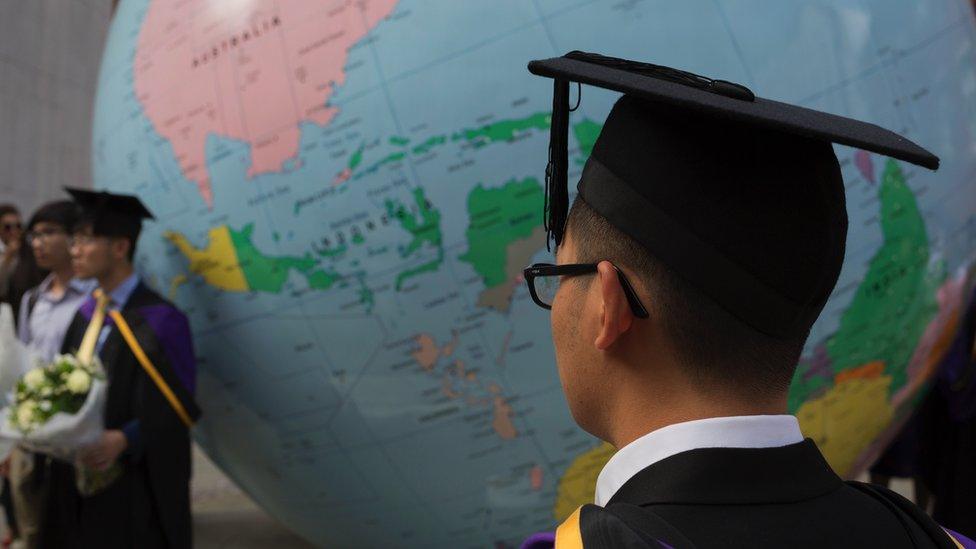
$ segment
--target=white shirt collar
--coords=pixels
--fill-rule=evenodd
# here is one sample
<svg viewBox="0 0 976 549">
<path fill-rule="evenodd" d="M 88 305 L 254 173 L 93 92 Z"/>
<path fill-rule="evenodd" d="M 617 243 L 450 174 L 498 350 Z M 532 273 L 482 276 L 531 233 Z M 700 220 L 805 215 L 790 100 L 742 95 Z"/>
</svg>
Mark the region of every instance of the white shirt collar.
<svg viewBox="0 0 976 549">
<path fill-rule="evenodd" d="M 631 478 L 639 472 L 652 464 L 679 453 L 700 448 L 764 448 L 784 446 L 804 441 L 796 417 L 789 415 L 753 415 L 709 418 L 670 425 L 651 432 L 635 440 L 618 451 L 603 468 L 597 480 L 595 502 L 598 506 L 605 506 L 616 492 Z"/>
<path fill-rule="evenodd" d="M 86 296 L 92 292 L 96 286 L 96 282 L 91 279 L 84 279 L 72 278 L 68 283 L 67 288 L 62 297 L 54 301 L 60 301 L 72 294 L 78 295 L 78 294 Z M 38 286 L 38 297 L 46 299 L 54 280 L 55 275 L 50 272 Z"/>
</svg>

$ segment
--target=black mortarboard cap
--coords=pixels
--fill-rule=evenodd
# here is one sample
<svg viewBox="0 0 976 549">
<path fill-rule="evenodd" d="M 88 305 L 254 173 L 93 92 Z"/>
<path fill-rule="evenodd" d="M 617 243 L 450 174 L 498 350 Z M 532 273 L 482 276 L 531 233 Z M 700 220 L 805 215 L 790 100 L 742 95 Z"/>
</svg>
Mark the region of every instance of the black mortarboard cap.
<svg viewBox="0 0 976 549">
<path fill-rule="evenodd" d="M 64 188 L 82 210 L 82 221 L 91 223 L 93 234 L 99 236 L 122 237 L 131 238 L 134 244 L 140 233 L 143 219 L 154 219 L 152 214 L 137 196 L 111 193 L 104 191 L 97 191 L 75 188 Z"/>
<path fill-rule="evenodd" d="M 846 241 L 847 217 L 843 182 L 832 143 L 844 144 L 937 170 L 939 158 L 909 140 L 875 125 L 762 98 L 743 86 L 661 66 L 575 51 L 561 57 L 529 62 L 530 73 L 555 79 L 544 221 L 554 243 L 561 243 L 568 210 L 567 169 L 570 82 L 588 84 L 626 94 L 613 106 L 577 184 L 581 199 L 675 272 L 740 320 L 763 333 L 783 339 L 805 334 L 819 315 L 840 273 Z"/>
</svg>

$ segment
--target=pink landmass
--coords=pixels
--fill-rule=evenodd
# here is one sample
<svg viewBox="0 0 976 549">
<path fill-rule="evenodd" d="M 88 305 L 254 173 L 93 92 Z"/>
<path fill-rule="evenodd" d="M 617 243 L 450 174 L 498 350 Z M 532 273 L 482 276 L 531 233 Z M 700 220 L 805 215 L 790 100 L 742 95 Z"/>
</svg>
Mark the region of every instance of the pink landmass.
<svg viewBox="0 0 976 549">
<path fill-rule="evenodd" d="M 533 491 L 538 491 L 542 488 L 544 477 L 544 472 L 541 466 L 535 464 L 530 471 L 530 484 Z"/>
<path fill-rule="evenodd" d="M 287 1 L 253 0 L 245 4 L 197 0 L 151 2 L 139 35 L 133 68 L 135 93 L 157 132 L 170 142 L 184 176 L 195 183 L 208 206 L 213 200 L 205 149 L 207 137 L 212 134 L 245 142 L 250 146 L 251 158 L 248 177 L 282 170 L 284 163 L 298 155 L 301 122 L 329 123 L 338 112 L 326 102 L 345 78 L 345 66 L 349 49 L 392 12 L 397 0 L 349 0 L 337 3 L 324 0 Z"/>
<path fill-rule="evenodd" d="M 333 180 L 333 185 L 337 186 L 346 181 L 352 176 L 352 172 L 349 168 L 345 168 L 343 171 L 336 175 L 336 176 Z"/>
<path fill-rule="evenodd" d="M 869 152 L 862 150 L 857 150 L 854 155 L 854 161 L 855 165 L 865 179 L 872 184 L 876 183 L 874 171 L 874 166 L 872 158 Z"/>
</svg>

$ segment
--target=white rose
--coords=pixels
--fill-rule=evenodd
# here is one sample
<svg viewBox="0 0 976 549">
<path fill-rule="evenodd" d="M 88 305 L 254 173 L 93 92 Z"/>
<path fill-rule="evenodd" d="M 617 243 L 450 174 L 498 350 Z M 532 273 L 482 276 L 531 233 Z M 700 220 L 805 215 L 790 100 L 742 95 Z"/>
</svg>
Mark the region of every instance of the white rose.
<svg viewBox="0 0 976 549">
<path fill-rule="evenodd" d="M 46 377 L 42 368 L 34 368 L 26 373 L 23 379 L 28 388 L 35 390 L 41 387 L 46 382 Z"/>
<path fill-rule="evenodd" d="M 35 415 L 34 403 L 30 400 L 19 405 L 17 409 L 17 422 L 20 428 L 23 429 L 30 427 L 34 419 Z"/>
<path fill-rule="evenodd" d="M 69 376 L 66 383 L 67 389 L 73 393 L 80 394 L 86 393 L 89 389 L 91 384 L 91 375 L 82 369 L 75 369 Z"/>
</svg>

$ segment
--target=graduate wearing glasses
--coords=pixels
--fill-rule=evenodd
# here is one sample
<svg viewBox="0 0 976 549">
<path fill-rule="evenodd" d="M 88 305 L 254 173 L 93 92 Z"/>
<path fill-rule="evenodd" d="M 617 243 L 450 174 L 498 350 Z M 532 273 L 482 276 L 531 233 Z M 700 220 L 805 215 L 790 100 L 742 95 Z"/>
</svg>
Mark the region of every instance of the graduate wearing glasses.
<svg viewBox="0 0 976 549">
<path fill-rule="evenodd" d="M 83 210 L 70 241 L 75 276 L 97 280 L 98 288 L 84 302 L 68 328 L 61 351 L 74 352 L 92 343 L 104 366 L 108 384 L 104 432 L 100 440 L 79 452 L 80 468 L 60 462 L 51 463 L 51 487 L 42 537 L 43 547 L 158 548 L 184 548 L 192 545 L 189 487 L 191 460 L 189 428 L 200 414 L 193 399 L 197 370 L 187 318 L 178 309 L 147 287 L 134 271 L 132 261 L 143 220 L 152 216 L 137 197 L 76 189 L 67 189 Z M 101 471 L 109 482 L 94 493 L 80 493 L 78 475 L 87 470 Z"/>
<path fill-rule="evenodd" d="M 904 138 L 874 125 L 759 98 L 743 86 L 661 66 L 573 51 L 566 56 L 530 62 L 530 73 L 553 79 L 554 89 L 545 214 L 546 227 L 556 247 L 556 264 L 536 264 L 523 271 L 534 302 L 551 311 L 551 324 L 559 376 L 573 417 L 582 428 L 619 449 L 598 476 L 594 503 L 582 506 L 554 533 L 531 537 L 523 547 L 581 548 L 642 547 L 954 547 L 969 540 L 946 532 L 911 503 L 886 489 L 841 480 L 787 410 L 787 391 L 807 337 L 837 281 L 844 258 L 847 230 L 845 189 L 832 143 L 855 146 L 935 170 L 939 158 Z M 581 175 L 572 205 L 567 188 L 567 141 L 570 94 L 586 84 L 623 93 L 610 112 Z"/>
</svg>

